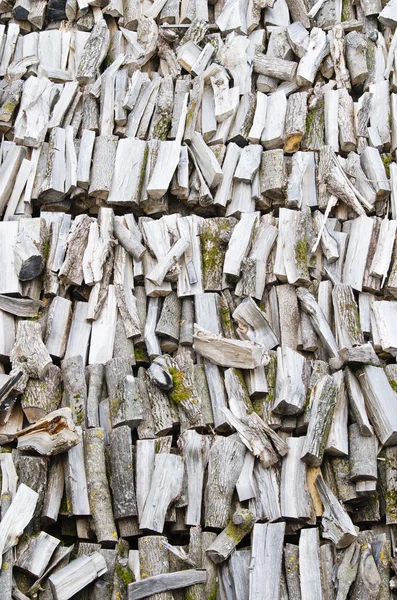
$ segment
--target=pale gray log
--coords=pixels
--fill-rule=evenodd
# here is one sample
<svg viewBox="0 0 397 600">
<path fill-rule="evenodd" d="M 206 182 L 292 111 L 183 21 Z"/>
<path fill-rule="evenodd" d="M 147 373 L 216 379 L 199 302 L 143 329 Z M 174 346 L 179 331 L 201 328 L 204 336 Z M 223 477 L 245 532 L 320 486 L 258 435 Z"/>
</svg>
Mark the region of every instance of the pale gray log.
<svg viewBox="0 0 397 600">
<path fill-rule="evenodd" d="M 79 444 L 70 449 L 65 457 L 64 467 L 65 481 L 65 487 L 67 496 L 71 505 L 71 514 L 74 516 L 87 516 L 91 514 L 88 496 L 86 475 L 84 461 L 84 453 L 82 437 Z"/>
<path fill-rule="evenodd" d="M 323 595 L 320 565 L 320 556 L 319 533 L 316 527 L 311 529 L 302 529 L 300 534 L 299 547 L 299 562 L 300 580 L 301 600 L 323 600 Z"/>
<path fill-rule="evenodd" d="M 307 467 L 301 459 L 302 450 L 305 442 L 305 437 L 291 438 L 286 440 L 289 450 L 287 454 L 283 459 L 281 474 L 281 487 L 280 491 L 281 503 L 281 513 L 284 518 L 302 520 L 307 521 L 312 519 L 313 515 L 313 507 L 312 502 L 307 485 Z"/>
<path fill-rule="evenodd" d="M 349 426 L 349 458 L 350 480 L 354 482 L 360 480 L 377 480 L 377 462 L 376 457 L 377 453 L 376 440 L 375 436 L 363 436 L 360 434 L 359 425 L 355 423 Z"/>
<path fill-rule="evenodd" d="M 250 600 L 272 600 L 277 597 L 279 590 L 282 565 L 283 547 L 285 528 L 285 523 L 274 523 L 272 524 L 255 524 L 253 530 L 252 539 L 250 581 Z"/>
<path fill-rule="evenodd" d="M 231 496 L 239 476 L 243 463 L 245 451 L 244 447 L 239 441 L 235 441 L 230 438 L 218 437 L 212 446 L 209 455 L 208 475 L 209 474 L 205 495 L 205 525 L 208 527 L 215 527 L 221 529 L 225 527 L 230 516 L 231 506 Z"/>
<path fill-rule="evenodd" d="M 140 522 L 140 527 L 161 533 L 163 530 L 166 512 L 170 504 L 177 499 L 182 490 L 183 466 L 183 462 L 181 457 L 175 455 L 162 453 L 158 455 L 155 460 L 155 467 L 148 495 Z"/>
<path fill-rule="evenodd" d="M 62 569 L 53 574 L 49 578 L 52 592 L 54 596 L 55 600 L 67 600 L 99 577 L 107 572 L 107 567 L 106 562 L 102 555 L 97 551 L 90 555 L 83 555 L 78 558 Z"/>
<path fill-rule="evenodd" d="M 184 588 L 197 584 L 204 584 L 206 581 L 206 571 L 202 570 L 197 570 L 191 569 L 191 570 L 155 575 L 134 583 L 128 585 L 128 596 L 129 600 L 137 600 L 157 595 L 167 591 Z"/>
<path fill-rule="evenodd" d="M 117 531 L 114 521 L 110 494 L 106 472 L 105 457 L 104 430 L 99 428 L 85 430 L 84 437 L 85 463 L 87 476 L 88 492 L 98 542 L 112 546 L 114 546 L 117 540 Z"/>
<path fill-rule="evenodd" d="M 318 475 L 315 481 L 315 486 L 324 507 L 322 518 L 323 537 L 331 540 L 335 545 L 337 549 L 345 548 L 355 541 L 357 534 L 352 522 L 349 516 L 341 504 L 324 481 L 321 475 Z"/>
<path fill-rule="evenodd" d="M 328 375 L 320 380 L 314 387 L 311 393 L 313 397 L 310 402 L 311 406 L 311 412 L 307 434 L 301 457 L 308 465 L 317 467 L 321 465 L 325 446 L 328 436 L 333 414 L 335 408 L 337 388 L 332 377 Z"/>
</svg>

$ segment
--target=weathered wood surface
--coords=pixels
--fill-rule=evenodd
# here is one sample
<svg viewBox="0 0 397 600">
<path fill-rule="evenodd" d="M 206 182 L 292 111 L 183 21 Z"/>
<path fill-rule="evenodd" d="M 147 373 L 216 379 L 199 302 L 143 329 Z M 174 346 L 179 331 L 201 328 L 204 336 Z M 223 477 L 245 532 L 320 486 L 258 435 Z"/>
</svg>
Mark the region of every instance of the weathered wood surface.
<svg viewBox="0 0 397 600">
<path fill-rule="evenodd" d="M 397 209 L 397 16 L 395 0 L 379 1 L 227 0 L 223 2 L 165 0 L 0 0 L 0 436 L 2 472 L 0 546 L 8 535 L 0 578 L 0 597 L 69 598 L 123 600 L 144 593 L 155 600 L 190 598 L 312 600 L 390 600 L 396 514 L 397 374 L 397 254 L 395 244 Z M 24 485 L 32 490 L 22 507 L 14 506 Z M 127 549 L 135 547 L 133 566 L 135 584 L 127 564 Z M 23 571 L 37 579 L 30 591 Z M 76 543 L 71 560 L 65 546 Z"/>
</svg>

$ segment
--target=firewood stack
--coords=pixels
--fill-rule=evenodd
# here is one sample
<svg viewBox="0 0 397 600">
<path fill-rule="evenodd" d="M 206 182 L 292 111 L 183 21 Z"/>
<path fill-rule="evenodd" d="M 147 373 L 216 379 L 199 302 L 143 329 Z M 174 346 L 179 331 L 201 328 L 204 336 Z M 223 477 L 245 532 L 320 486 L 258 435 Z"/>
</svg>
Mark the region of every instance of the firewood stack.
<svg viewBox="0 0 397 600">
<path fill-rule="evenodd" d="M 349 0 L 142 0 L 0 0 L 0 441 L 1 447 L 0 600 L 83 600 L 392 600 L 397 589 L 397 162 L 397 0 Z"/>
</svg>

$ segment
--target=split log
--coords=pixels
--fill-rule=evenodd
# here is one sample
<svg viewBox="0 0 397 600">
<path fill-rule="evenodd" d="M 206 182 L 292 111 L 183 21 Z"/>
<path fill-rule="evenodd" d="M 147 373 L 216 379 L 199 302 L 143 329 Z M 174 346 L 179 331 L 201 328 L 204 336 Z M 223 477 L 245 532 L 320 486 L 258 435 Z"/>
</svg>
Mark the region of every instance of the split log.
<svg viewBox="0 0 397 600">
<path fill-rule="evenodd" d="M 71 301 L 58 296 L 52 300 L 47 320 L 47 324 L 45 341 L 47 349 L 51 356 L 55 358 L 63 358 L 66 349 L 66 345 L 68 338 L 71 319 L 72 307 Z"/>
<path fill-rule="evenodd" d="M 296 76 L 297 83 L 301 86 L 313 83 L 316 74 L 322 61 L 329 52 L 329 47 L 327 38 L 325 32 L 319 28 L 314 27 L 310 34 L 307 50 L 303 57 L 301 59 L 297 69 Z"/>
<path fill-rule="evenodd" d="M 104 434 L 102 428 L 86 429 L 84 436 L 85 465 L 87 475 L 88 493 L 90 502 L 90 506 L 94 521 L 96 534 L 98 542 L 114 548 L 117 538 L 117 533 L 114 521 L 110 493 L 106 474 Z"/>
<path fill-rule="evenodd" d="M 226 367 L 245 368 L 254 368 L 267 363 L 267 352 L 259 345 L 249 341 L 241 341 L 228 339 L 213 334 L 195 324 L 194 329 L 194 349 L 203 357 L 210 360 L 213 364 Z"/>
<path fill-rule="evenodd" d="M 395 415 L 392 407 L 395 401 L 395 393 L 389 383 L 383 369 L 379 367 L 369 366 L 365 366 L 359 372 L 359 380 L 361 388 L 365 397 L 366 406 L 379 441 L 384 445 L 389 446 L 394 444 L 396 433 Z"/>
<path fill-rule="evenodd" d="M 360 545 L 360 556 L 358 566 L 357 576 L 351 591 L 351 596 L 354 600 L 358 600 L 359 596 L 364 594 L 368 598 L 374 597 L 378 596 L 381 582 L 374 558 L 371 552 L 370 547 L 366 538 L 366 532 L 362 532 L 359 539 Z"/>
<path fill-rule="evenodd" d="M 277 348 L 277 366 L 276 395 L 273 410 L 276 414 L 291 415 L 299 414 L 303 410 L 306 400 L 305 369 L 306 361 L 302 356 L 287 346 L 282 346 Z"/>
<path fill-rule="evenodd" d="M 166 512 L 170 504 L 177 499 L 181 492 L 182 487 L 183 467 L 183 462 L 181 458 L 175 455 L 162 453 L 158 455 L 155 460 L 155 465 L 150 488 L 140 521 L 140 529 L 149 529 L 161 533 L 163 530 Z M 163 485 L 159 484 L 164 481 Z"/>
<path fill-rule="evenodd" d="M 15 343 L 11 353 L 11 359 L 13 370 L 22 370 L 24 374 L 24 384 L 19 383 L 18 388 L 22 385 L 24 390 L 29 376 L 38 379 L 44 378 L 52 362 L 51 358 L 42 340 L 40 323 L 32 321 L 20 321 L 18 324 Z"/>
<path fill-rule="evenodd" d="M 196 584 L 204 584 L 206 581 L 206 572 L 203 570 L 197 570 L 191 569 L 191 570 L 155 575 L 134 583 L 129 584 L 128 589 L 128 596 L 129 600 L 137 600 L 160 594 L 169 590 L 174 590 L 192 586 Z"/>
<path fill-rule="evenodd" d="M 287 543 L 284 549 L 284 563 L 286 579 L 289 597 L 293 600 L 301 600 L 299 567 L 299 547 L 293 544 Z"/>
<path fill-rule="evenodd" d="M 55 523 L 58 519 L 60 509 L 64 490 L 64 478 L 63 457 L 58 457 L 52 460 L 49 467 L 48 480 L 48 484 L 45 496 L 42 513 L 42 520 L 44 525 L 49 525 Z"/>
<path fill-rule="evenodd" d="M 313 510 L 311 498 L 307 486 L 307 465 L 300 459 L 305 441 L 304 437 L 297 438 L 288 438 L 286 442 L 289 450 L 282 463 L 280 495 L 281 499 L 281 513 L 283 518 L 290 519 L 307 521 L 312 519 L 313 515 Z"/>
<path fill-rule="evenodd" d="M 87 395 L 83 360 L 81 356 L 65 359 L 62 363 L 62 376 L 64 388 L 66 404 L 71 408 L 74 421 L 77 425 L 85 426 L 85 419 Z"/>
<path fill-rule="evenodd" d="M 32 540 L 29 540 L 27 544 L 19 555 L 15 564 L 18 568 L 36 578 L 38 578 L 42 576 L 48 564 L 55 549 L 59 545 L 60 540 L 42 531 L 37 537 Z"/>
<path fill-rule="evenodd" d="M 348 420 L 348 399 L 343 371 L 341 370 L 333 373 L 333 378 L 337 388 L 336 403 L 332 421 L 325 448 L 325 453 L 337 456 L 348 456 L 348 430 L 347 426 Z"/>
<path fill-rule="evenodd" d="M 319 535 L 317 527 L 312 529 L 302 529 L 299 542 L 299 566 L 300 582 L 301 600 L 313 600 L 318 598 L 323 599 L 320 565 L 320 554 Z"/>
<path fill-rule="evenodd" d="M 111 484 L 113 495 L 114 516 L 116 520 L 137 515 L 137 507 L 134 482 L 133 470 L 132 441 L 130 428 L 126 425 L 112 430 L 110 434 L 110 441 L 111 479 Z"/>
<path fill-rule="evenodd" d="M 332 420 L 333 413 L 335 408 L 337 389 L 332 377 L 328 375 L 321 379 L 312 389 L 310 402 L 311 408 L 311 412 L 307 434 L 301 457 L 304 462 L 311 466 L 320 466 L 322 461 L 325 446 Z"/>
<path fill-rule="evenodd" d="M 118 138 L 112 135 L 106 136 L 102 135 L 95 138 L 95 141 L 89 190 L 89 195 L 105 200 L 108 198 L 112 181 L 115 165 Z"/>
<path fill-rule="evenodd" d="M 27 420 L 31 423 L 36 421 L 44 417 L 49 413 L 59 408 L 62 394 L 61 381 L 61 370 L 55 365 L 50 365 L 46 374 L 42 380 L 29 378 L 27 385 L 21 399 L 21 405 Z"/>
<path fill-rule="evenodd" d="M 269 600 L 276 597 L 279 592 L 282 564 L 284 535 L 285 531 L 285 523 L 273 523 L 271 524 L 255 524 L 253 530 L 252 539 L 250 581 L 250 597 L 255 598 L 262 598 Z"/>
<path fill-rule="evenodd" d="M 84 452 L 81 428 L 78 429 L 80 438 L 78 444 L 70 449 L 65 457 L 64 467 L 65 483 L 65 488 L 67 497 L 70 503 L 70 511 L 73 516 L 87 516 L 91 514 L 87 489 L 87 483 L 85 466 L 84 461 Z"/>
<path fill-rule="evenodd" d="M 377 480 L 376 440 L 374 436 L 362 436 L 360 433 L 358 424 L 355 423 L 349 426 L 349 457 L 350 481 L 366 480 Z"/>
<path fill-rule="evenodd" d="M 88 235 L 91 219 L 86 215 L 78 215 L 74 221 L 68 238 L 66 255 L 59 272 L 59 277 L 64 284 L 69 285 L 81 285 L 83 281 L 83 269 L 82 262 L 80 258 L 83 254 L 88 241 Z"/>
<path fill-rule="evenodd" d="M 40 275 L 44 267 L 44 262 L 41 254 L 26 231 L 21 231 L 17 237 L 14 249 L 15 257 L 14 262 L 18 278 L 22 281 L 29 281 Z"/>
<path fill-rule="evenodd" d="M 72 418 L 72 411 L 68 408 L 62 408 L 48 414 L 47 416 L 19 432 L 16 435 L 18 442 L 18 449 L 23 450 L 32 450 L 47 456 L 55 455 L 66 451 L 77 444 L 79 440 Z"/>
<path fill-rule="evenodd" d="M 245 452 L 244 447 L 241 443 L 230 438 L 218 437 L 213 444 L 209 452 L 208 475 L 208 479 L 205 494 L 205 526 L 221 529 L 225 528 L 229 519 L 231 510 L 231 496 L 242 468 Z"/>
<path fill-rule="evenodd" d="M 11 548 L 17 544 L 22 533 L 31 520 L 38 500 L 38 494 L 26 485 L 21 483 L 18 488 L 17 492 L 14 497 L 9 508 L 0 523 L 0 557 Z M 0 560 L 2 563 L 2 557 Z"/>
<path fill-rule="evenodd" d="M 338 348 L 334 336 L 324 315 L 314 298 L 305 288 L 297 288 L 297 296 L 301 303 L 303 309 L 311 318 L 313 326 L 331 358 L 338 356 Z"/>
<path fill-rule="evenodd" d="M 315 485 L 318 493 L 324 506 L 324 512 L 322 516 L 323 537 L 331 540 L 338 549 L 347 547 L 357 538 L 357 534 L 350 518 L 345 510 L 324 481 L 320 474 L 315 481 Z"/>
<path fill-rule="evenodd" d="M 180 444 L 183 451 L 183 454 L 187 476 L 187 501 L 186 524 L 195 526 L 200 525 L 201 515 L 202 494 L 204 478 L 204 470 L 208 461 L 208 455 L 210 447 L 209 438 L 202 436 L 191 430 L 183 433 L 180 439 Z"/>
<path fill-rule="evenodd" d="M 107 566 L 104 557 L 97 551 L 90 555 L 83 555 L 70 563 L 66 566 L 50 576 L 49 581 L 51 586 L 51 590 L 56 600 L 67 600 L 84 588 L 99 577 L 103 575 L 107 572 Z"/>
</svg>

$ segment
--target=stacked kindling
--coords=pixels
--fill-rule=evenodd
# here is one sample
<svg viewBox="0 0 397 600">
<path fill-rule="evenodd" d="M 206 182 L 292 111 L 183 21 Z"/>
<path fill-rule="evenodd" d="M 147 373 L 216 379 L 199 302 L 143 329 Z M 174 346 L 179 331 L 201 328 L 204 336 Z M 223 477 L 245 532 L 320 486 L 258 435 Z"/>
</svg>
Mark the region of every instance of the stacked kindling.
<svg viewBox="0 0 397 600">
<path fill-rule="evenodd" d="M 0 443 L 1 447 L 0 600 L 139 600 L 391 600 L 397 587 L 397 257 L 397 1 L 371 0 L 69 0 L 0 0 Z"/>
</svg>

